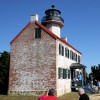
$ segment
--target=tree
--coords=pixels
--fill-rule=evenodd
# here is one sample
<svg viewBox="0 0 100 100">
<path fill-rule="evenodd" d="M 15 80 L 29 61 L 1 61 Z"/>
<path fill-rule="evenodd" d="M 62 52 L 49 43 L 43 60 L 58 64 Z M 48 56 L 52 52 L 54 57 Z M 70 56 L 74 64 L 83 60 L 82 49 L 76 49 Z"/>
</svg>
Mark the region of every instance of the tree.
<svg viewBox="0 0 100 100">
<path fill-rule="evenodd" d="M 8 82 L 9 72 L 10 58 L 10 53 L 5 51 L 2 53 L 0 51 L 0 93 L 3 94 L 7 94 L 8 86 Z"/>
<path fill-rule="evenodd" d="M 100 64 L 97 65 L 99 66 L 91 66 L 91 72 L 93 73 L 91 73 L 93 77 L 93 79 L 100 80 Z"/>
</svg>

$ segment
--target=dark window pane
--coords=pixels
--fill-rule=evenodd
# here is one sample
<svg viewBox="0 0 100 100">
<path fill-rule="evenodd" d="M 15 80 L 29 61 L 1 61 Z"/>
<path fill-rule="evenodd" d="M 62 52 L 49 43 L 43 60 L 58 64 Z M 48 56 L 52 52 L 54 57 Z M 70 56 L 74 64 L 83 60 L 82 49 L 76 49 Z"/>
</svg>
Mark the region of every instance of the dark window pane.
<svg viewBox="0 0 100 100">
<path fill-rule="evenodd" d="M 66 73 L 66 69 L 63 69 L 63 79 L 66 79 L 66 75 L 67 77 Z"/>
<path fill-rule="evenodd" d="M 41 38 L 41 28 L 35 28 L 35 38 Z"/>
</svg>

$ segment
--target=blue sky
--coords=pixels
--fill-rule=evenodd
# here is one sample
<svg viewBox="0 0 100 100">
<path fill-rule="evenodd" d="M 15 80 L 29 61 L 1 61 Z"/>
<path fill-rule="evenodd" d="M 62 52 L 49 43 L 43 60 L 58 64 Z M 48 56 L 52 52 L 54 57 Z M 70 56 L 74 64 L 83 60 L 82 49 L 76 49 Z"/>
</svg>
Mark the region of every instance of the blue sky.
<svg viewBox="0 0 100 100">
<path fill-rule="evenodd" d="M 87 72 L 90 73 L 91 66 L 97 65 L 100 64 L 100 45 L 99 47 L 100 39 L 100 0 L 0 0 L 0 52 L 6 51 L 10 51 L 10 42 L 26 25 L 30 20 L 30 16 L 33 14 L 38 14 L 39 16 L 39 21 L 41 24 L 41 20 L 42 18 L 45 14 L 45 10 L 51 8 L 51 5 L 55 5 L 56 9 L 58 9 L 62 12 L 61 15 L 64 20 L 64 26 L 61 30 L 61 35 L 62 37 L 66 37 L 67 35 L 68 41 L 73 47 L 74 47 L 81 52 L 82 52 L 82 64 L 86 65 L 87 67 Z"/>
</svg>

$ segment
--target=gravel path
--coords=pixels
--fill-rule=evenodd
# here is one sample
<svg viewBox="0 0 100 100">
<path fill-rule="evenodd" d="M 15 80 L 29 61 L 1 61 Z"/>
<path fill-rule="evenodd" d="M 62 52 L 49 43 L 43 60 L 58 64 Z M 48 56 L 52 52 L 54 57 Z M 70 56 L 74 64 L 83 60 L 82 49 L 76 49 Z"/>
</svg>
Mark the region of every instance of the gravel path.
<svg viewBox="0 0 100 100">
<path fill-rule="evenodd" d="M 90 100 L 100 100 L 100 94 L 92 94 L 94 95 L 90 95 Z"/>
</svg>

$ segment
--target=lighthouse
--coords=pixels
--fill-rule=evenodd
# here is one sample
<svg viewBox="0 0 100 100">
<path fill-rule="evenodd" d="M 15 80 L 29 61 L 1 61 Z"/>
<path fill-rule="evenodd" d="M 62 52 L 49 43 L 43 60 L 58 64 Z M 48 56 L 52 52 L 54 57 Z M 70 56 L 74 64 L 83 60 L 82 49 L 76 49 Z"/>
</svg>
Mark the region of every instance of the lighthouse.
<svg viewBox="0 0 100 100">
<path fill-rule="evenodd" d="M 41 23 L 43 25 L 46 27 L 56 35 L 60 38 L 61 29 L 64 25 L 64 21 L 62 17 L 61 16 L 61 12 L 59 10 L 55 9 L 55 6 L 53 5 L 51 6 L 52 8 L 45 11 L 45 16 L 42 18 Z"/>
</svg>

